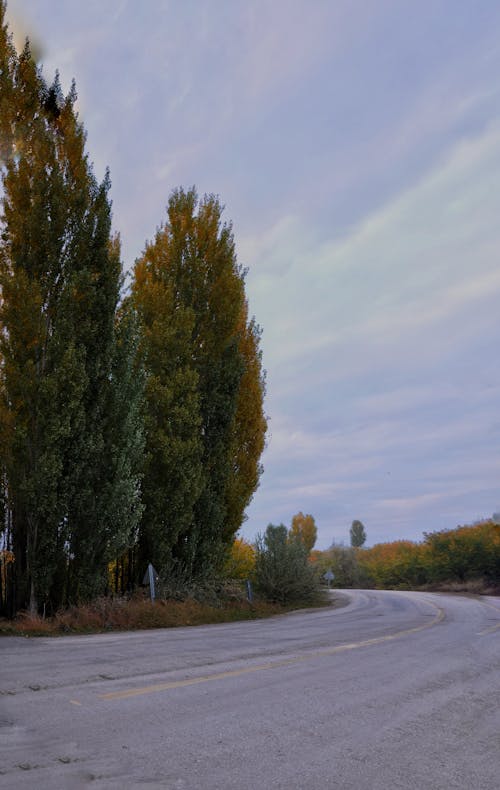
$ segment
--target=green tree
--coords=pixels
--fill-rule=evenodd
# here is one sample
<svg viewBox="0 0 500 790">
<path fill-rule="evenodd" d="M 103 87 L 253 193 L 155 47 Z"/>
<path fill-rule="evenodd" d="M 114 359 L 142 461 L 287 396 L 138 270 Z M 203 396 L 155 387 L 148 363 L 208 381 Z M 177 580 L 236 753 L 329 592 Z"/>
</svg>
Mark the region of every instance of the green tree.
<svg viewBox="0 0 500 790">
<path fill-rule="evenodd" d="M 292 539 L 301 541 L 309 554 L 314 547 L 317 537 L 317 528 L 313 516 L 309 514 L 304 515 L 301 511 L 293 517 L 292 520 L 290 532 L 290 538 Z"/>
<path fill-rule="evenodd" d="M 142 574 L 147 563 L 151 562 L 163 575 L 173 570 L 172 565 L 183 561 L 183 548 L 190 539 L 195 519 L 194 508 L 203 486 L 201 417 L 198 373 L 194 364 L 191 341 L 195 322 L 193 309 L 177 300 L 171 276 L 168 238 L 164 231 L 159 231 L 154 244 L 150 244 L 136 265 L 132 293 L 132 299 L 142 327 L 142 350 L 146 372 L 145 405 L 145 425 L 146 439 L 143 490 L 144 509 L 139 531 L 139 551 L 138 574 Z"/>
<path fill-rule="evenodd" d="M 138 361 L 139 331 L 137 317 L 128 306 L 120 309 L 115 322 L 115 331 L 111 364 L 104 392 L 104 418 L 102 422 L 102 454 L 98 460 L 99 476 L 96 487 L 95 521 L 87 521 L 88 528 L 97 527 L 93 537 L 94 554 L 86 570 L 87 584 L 86 597 L 103 591 L 107 583 L 108 564 L 134 545 L 137 540 L 137 529 L 143 509 L 140 486 L 142 474 L 144 442 L 143 407 L 144 393 L 144 376 L 142 367 Z"/>
<path fill-rule="evenodd" d="M 366 540 L 366 532 L 362 522 L 358 520 L 353 520 L 350 530 L 350 542 L 352 547 L 362 547 Z"/>
<path fill-rule="evenodd" d="M 119 425 L 131 421 L 138 430 L 137 419 L 128 413 L 137 411 L 138 392 L 128 401 L 123 398 L 131 389 L 128 355 L 134 350 L 134 337 L 117 320 L 121 281 L 121 268 L 119 242 L 111 237 L 111 215 L 108 195 L 110 184 L 108 174 L 102 184 L 98 184 L 85 158 L 79 175 L 81 184 L 69 183 L 72 190 L 81 187 L 73 213 L 74 231 L 70 253 L 72 290 L 67 312 L 67 331 L 81 355 L 85 385 L 80 403 L 79 418 L 73 429 L 67 467 L 70 496 L 68 502 L 68 537 L 71 556 L 68 591 L 70 601 L 90 598 L 105 591 L 107 583 L 107 564 L 124 546 L 122 536 L 132 531 L 140 512 L 135 505 L 138 469 L 127 465 L 135 456 L 119 459 L 117 453 L 127 454 L 127 442 L 123 436 L 118 440 Z M 133 500 L 126 499 L 118 512 L 117 503 L 126 489 Z M 130 514 L 130 518 L 120 524 L 117 519 L 117 512 Z M 130 440 L 134 446 L 141 441 L 139 435 Z"/>
<path fill-rule="evenodd" d="M 14 63 L 12 74 L 15 104 L 15 122 L 12 127 L 12 145 L 2 173 L 4 195 L 0 249 L 0 316 L 1 396 L 0 417 L 9 502 L 12 515 L 16 578 L 17 606 L 29 606 L 34 611 L 40 602 L 48 599 L 53 578 L 64 548 L 64 451 L 83 386 L 79 353 L 57 319 L 66 296 L 67 196 L 65 186 L 65 165 L 59 133 L 65 123 L 43 109 L 50 89 L 59 97 L 57 80 L 49 90 L 38 73 L 28 46 Z M 61 116 L 71 102 L 70 98 L 60 110 Z"/>
<path fill-rule="evenodd" d="M 318 599 L 318 586 L 313 566 L 308 562 L 308 551 L 302 542 L 298 540 L 290 540 L 286 527 L 282 524 L 277 526 L 269 524 L 264 534 L 257 537 L 255 548 L 255 582 L 257 591 L 268 600 L 278 602 L 283 604 L 312 602 Z"/>
<path fill-rule="evenodd" d="M 4 151 L 0 254 L 0 433 L 15 560 L 17 608 L 29 605 L 32 612 L 44 605 L 56 606 L 65 598 L 89 597 L 106 584 L 106 562 L 117 547 L 123 547 L 123 534 L 131 535 L 139 514 L 137 461 L 140 432 L 132 438 L 120 434 L 117 426 L 139 425 L 133 415 L 138 409 L 140 376 L 135 376 L 132 384 L 125 359 L 136 359 L 132 334 L 115 320 L 122 279 L 118 239 L 112 239 L 108 176 L 98 185 L 85 153 L 85 133 L 74 111 L 75 88 L 64 98 L 57 77 L 50 87 L 44 82 L 27 46 L 18 58 L 10 51 L 0 62 L 9 63 L 12 91 L 11 142 Z M 0 42 L 4 49 L 10 45 L 4 34 Z"/>
<path fill-rule="evenodd" d="M 208 575 L 220 568 L 244 516 L 244 510 L 258 484 L 266 424 L 263 412 L 264 379 L 261 367 L 258 326 L 247 318 L 243 271 L 237 263 L 231 226 L 222 222 L 222 206 L 213 195 L 199 200 L 195 189 L 173 191 L 168 204 L 168 220 L 136 265 L 133 299 L 143 323 L 148 395 L 146 417 L 148 458 L 144 476 L 145 508 L 139 540 L 152 559 L 158 551 L 162 570 L 170 561 L 182 565 L 187 575 Z"/>
</svg>

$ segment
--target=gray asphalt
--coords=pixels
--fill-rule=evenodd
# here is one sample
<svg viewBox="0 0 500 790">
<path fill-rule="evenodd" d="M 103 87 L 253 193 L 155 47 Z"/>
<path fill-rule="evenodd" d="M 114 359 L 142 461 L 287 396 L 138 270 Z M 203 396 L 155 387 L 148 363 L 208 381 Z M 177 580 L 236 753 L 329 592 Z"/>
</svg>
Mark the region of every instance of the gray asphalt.
<svg viewBox="0 0 500 790">
<path fill-rule="evenodd" d="M 231 790 L 340 788 L 344 790 L 500 790 L 500 599 L 400 592 L 348 591 L 348 605 L 252 622 L 134 633 L 33 639 L 6 637 L 0 639 L 0 789 L 144 788 Z"/>
</svg>

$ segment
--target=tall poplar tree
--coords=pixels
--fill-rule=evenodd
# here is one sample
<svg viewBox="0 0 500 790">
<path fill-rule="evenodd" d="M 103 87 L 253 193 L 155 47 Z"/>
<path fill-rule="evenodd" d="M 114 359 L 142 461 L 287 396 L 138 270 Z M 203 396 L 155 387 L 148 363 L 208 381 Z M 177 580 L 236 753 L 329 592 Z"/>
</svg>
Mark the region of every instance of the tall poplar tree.
<svg viewBox="0 0 500 790">
<path fill-rule="evenodd" d="M 164 242 L 164 231 L 160 231 L 154 244 L 148 245 L 143 257 L 136 264 L 133 288 L 133 300 L 142 325 L 142 352 L 147 373 L 145 391 L 145 424 L 146 440 L 144 474 L 142 489 L 144 509 L 139 535 L 139 573 L 150 562 L 163 573 L 173 570 L 176 563 L 184 561 L 180 548 L 189 540 L 194 526 L 194 508 L 203 486 L 201 423 L 200 402 L 198 389 L 199 379 L 193 360 L 191 341 L 194 324 L 194 314 L 192 309 L 179 302 L 175 303 L 175 292 L 169 277 L 168 246 Z"/>
<path fill-rule="evenodd" d="M 0 252 L 0 310 L 2 371 L 2 434 L 13 528 L 13 546 L 15 558 L 17 606 L 29 605 L 34 612 L 39 603 L 47 601 L 65 541 L 62 527 L 64 519 L 64 447 L 69 436 L 83 385 L 77 350 L 60 328 L 57 317 L 64 299 L 67 235 L 67 210 L 64 165 L 54 126 L 57 121 L 53 111 L 47 112 L 44 106 L 51 91 L 58 95 L 57 80 L 50 90 L 44 85 L 27 45 L 22 54 L 14 60 L 12 72 L 14 117 L 11 152 L 7 159 L 3 181 L 4 192 Z"/>
<path fill-rule="evenodd" d="M 301 510 L 300 512 L 293 516 L 289 536 L 290 540 L 295 540 L 301 542 L 309 554 L 311 552 L 315 544 L 317 537 L 317 529 L 314 517 L 309 514 L 304 515 Z"/>
<path fill-rule="evenodd" d="M 244 272 L 237 262 L 231 226 L 222 222 L 222 206 L 213 195 L 199 200 L 195 188 L 174 190 L 169 200 L 167 222 L 136 264 L 133 297 L 143 321 L 149 395 L 147 405 L 149 466 L 145 469 L 144 490 L 149 492 L 141 526 L 141 535 L 152 535 L 152 523 L 160 526 L 155 539 L 170 545 L 171 557 L 193 576 L 209 575 L 219 568 L 244 515 L 244 510 L 257 486 L 261 468 L 259 464 L 266 426 L 263 410 L 264 383 L 259 348 L 259 331 L 254 322 L 248 321 L 244 287 Z M 180 521 L 169 512 L 162 523 L 154 514 L 154 503 L 165 503 L 168 511 L 172 487 L 185 493 L 184 499 L 177 499 Z M 152 460 L 159 441 L 158 427 L 161 422 L 169 428 L 162 435 L 162 467 Z M 156 390 L 159 372 L 170 392 L 166 400 Z M 178 350 L 172 343 L 172 336 L 178 341 Z M 183 456 L 187 446 L 192 453 Z M 150 544 L 151 557 L 156 549 Z"/>
<path fill-rule="evenodd" d="M 361 547 L 366 541 L 366 533 L 365 528 L 361 521 L 355 519 L 352 523 L 350 530 L 350 542 L 352 547 L 357 548 Z"/>
<path fill-rule="evenodd" d="M 28 44 L 18 58 L 13 51 L 5 31 L 2 3 L 0 64 L 7 64 L 11 90 L 8 108 L 12 108 L 8 146 L 4 146 L 2 234 L 0 244 L 0 425 L 15 557 L 16 607 L 29 606 L 32 611 L 46 605 L 54 607 L 65 600 L 90 597 L 106 587 L 108 560 L 131 543 L 140 512 L 138 501 L 138 460 L 142 444 L 140 418 L 141 378 L 134 369 L 137 332 L 125 319 L 117 320 L 121 275 L 119 241 L 112 238 L 108 175 L 98 185 L 85 152 L 85 132 L 75 113 L 75 88 L 64 98 L 57 77 L 50 87 L 44 81 L 31 56 Z"/>
</svg>

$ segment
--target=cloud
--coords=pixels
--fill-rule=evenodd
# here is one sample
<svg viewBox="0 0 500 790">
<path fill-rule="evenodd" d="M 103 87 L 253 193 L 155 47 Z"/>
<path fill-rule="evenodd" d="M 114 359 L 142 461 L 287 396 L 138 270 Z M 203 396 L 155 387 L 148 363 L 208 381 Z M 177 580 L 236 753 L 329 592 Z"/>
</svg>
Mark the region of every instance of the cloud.
<svg viewBox="0 0 500 790">
<path fill-rule="evenodd" d="M 358 224 L 344 239 L 315 245 L 312 229 L 302 227 L 299 218 L 284 217 L 259 238 L 245 239 L 241 246 L 244 260 L 250 264 L 249 288 L 252 306 L 267 331 L 264 336 L 265 349 L 273 364 L 292 359 L 298 360 L 323 348 L 334 348 L 364 338 L 370 346 L 377 340 L 384 342 L 399 332 L 399 345 L 406 334 L 438 325 L 467 310 L 479 310 L 482 302 L 490 303 L 500 291 L 500 279 L 495 252 L 500 241 L 497 219 L 500 211 L 500 130 L 496 125 L 481 136 L 461 143 L 453 149 L 445 162 L 402 195 Z"/>
<path fill-rule="evenodd" d="M 263 326 L 264 363 L 270 368 L 268 405 L 272 434 L 264 460 L 266 470 L 260 494 L 249 512 L 253 524 L 267 508 L 283 520 L 300 508 L 313 513 L 322 525 L 322 535 L 341 535 L 352 518 L 365 516 L 372 536 L 420 537 L 422 532 L 462 523 L 495 509 L 500 465 L 496 457 L 500 430 L 497 420 L 500 372 L 492 356 L 500 341 L 497 316 L 500 293 L 498 254 L 500 247 L 500 128 L 492 124 L 484 133 L 454 145 L 442 162 L 411 187 L 353 227 L 343 238 L 320 243 L 313 227 L 304 227 L 298 216 L 286 215 L 259 237 L 246 238 L 242 246 L 245 262 L 250 264 L 249 286 L 250 304 Z"/>
</svg>

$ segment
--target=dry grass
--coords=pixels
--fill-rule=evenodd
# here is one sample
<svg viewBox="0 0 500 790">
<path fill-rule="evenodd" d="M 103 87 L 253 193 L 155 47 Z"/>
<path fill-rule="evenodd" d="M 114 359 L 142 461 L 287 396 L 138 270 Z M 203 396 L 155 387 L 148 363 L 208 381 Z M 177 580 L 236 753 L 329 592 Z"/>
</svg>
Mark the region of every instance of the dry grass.
<svg viewBox="0 0 500 790">
<path fill-rule="evenodd" d="M 47 618 L 32 616 L 25 612 L 21 613 L 13 620 L 0 620 L 0 634 L 31 636 L 52 636 L 73 633 L 93 633 L 107 631 L 136 630 L 159 628 L 165 628 L 227 622 L 267 617 L 287 611 L 285 607 L 264 602 L 231 601 L 223 602 L 216 606 L 190 599 L 182 601 L 172 600 L 152 602 L 142 599 L 121 599 L 101 598 L 90 604 L 72 607 Z"/>
</svg>

